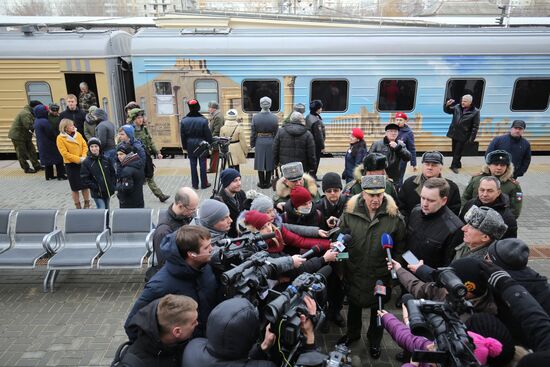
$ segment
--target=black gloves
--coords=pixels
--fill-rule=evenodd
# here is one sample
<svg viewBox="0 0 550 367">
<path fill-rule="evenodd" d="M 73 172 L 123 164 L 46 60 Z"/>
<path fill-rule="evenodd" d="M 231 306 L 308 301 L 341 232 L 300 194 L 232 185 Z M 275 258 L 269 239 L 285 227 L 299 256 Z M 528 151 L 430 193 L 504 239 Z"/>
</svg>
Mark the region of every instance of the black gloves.
<svg viewBox="0 0 550 367">
<path fill-rule="evenodd" d="M 491 263 L 483 262 L 481 266 L 481 272 L 484 277 L 493 288 L 499 292 L 503 291 L 510 286 L 514 285 L 516 283 L 507 272 L 503 270 L 497 265 Z"/>
</svg>

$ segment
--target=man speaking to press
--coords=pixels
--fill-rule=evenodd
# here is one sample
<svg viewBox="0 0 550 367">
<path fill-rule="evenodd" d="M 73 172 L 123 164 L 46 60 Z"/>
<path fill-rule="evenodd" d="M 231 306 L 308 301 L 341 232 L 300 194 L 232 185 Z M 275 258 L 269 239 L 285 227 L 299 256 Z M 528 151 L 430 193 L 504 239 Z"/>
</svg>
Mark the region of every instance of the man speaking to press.
<svg viewBox="0 0 550 367">
<path fill-rule="evenodd" d="M 348 346 L 360 339 L 362 309 L 367 307 L 371 309 L 370 323 L 367 335 L 369 342 L 369 352 L 372 358 L 376 359 L 380 357 L 380 344 L 382 337 L 383 329 L 377 326 L 377 315 L 378 301 L 374 293 L 377 280 L 381 280 L 387 288 L 387 295 L 383 301 L 387 301 L 391 294 L 391 273 L 387 270 L 386 260 L 387 254 L 381 243 L 382 236 L 387 233 L 393 240 L 392 258 L 400 262 L 403 250 L 405 230 L 405 224 L 394 200 L 391 196 L 385 194 L 386 178 L 382 175 L 363 176 L 361 182 L 362 192 L 350 198 L 342 215 L 339 227 L 344 231 L 348 230 L 352 238 L 349 247 L 349 258 L 345 265 L 345 283 L 349 304 L 347 322 L 347 333 L 338 343 L 344 343 Z"/>
</svg>

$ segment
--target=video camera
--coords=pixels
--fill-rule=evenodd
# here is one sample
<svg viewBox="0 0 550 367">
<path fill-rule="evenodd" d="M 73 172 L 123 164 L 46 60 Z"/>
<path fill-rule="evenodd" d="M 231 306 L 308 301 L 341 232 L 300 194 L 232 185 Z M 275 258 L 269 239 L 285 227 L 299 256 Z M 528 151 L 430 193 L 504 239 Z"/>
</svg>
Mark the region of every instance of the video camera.
<svg viewBox="0 0 550 367">
<path fill-rule="evenodd" d="M 473 312 L 473 305 L 465 299 L 467 290 L 452 268 L 440 268 L 431 273 L 438 287 L 444 287 L 448 293 L 445 303 L 421 299 L 416 301 L 411 295 L 404 296 L 402 301 L 406 304 L 409 314 L 409 326 L 413 334 L 435 340 L 437 351 L 413 351 L 412 360 L 417 362 L 438 363 L 444 366 L 481 366 L 472 351 L 476 348 L 467 333 L 467 329 L 460 319 L 461 314 Z"/>
<path fill-rule="evenodd" d="M 268 292 L 269 286 L 267 280 L 279 272 L 282 265 L 288 261 L 288 257 L 274 258 L 270 257 L 266 251 L 262 251 L 256 253 L 239 265 L 225 272 L 221 276 L 221 283 L 226 287 L 226 295 L 228 298 L 237 297 L 242 297 L 246 298 L 255 305 L 258 305 L 258 301 L 264 292 Z"/>
<path fill-rule="evenodd" d="M 221 137 L 215 136 L 211 145 L 211 148 L 216 148 L 219 150 L 220 154 L 227 154 L 229 151 L 229 147 L 231 140 L 231 138 L 225 137 Z"/>
<path fill-rule="evenodd" d="M 211 265 L 217 270 L 221 272 L 225 272 L 242 263 L 251 256 L 256 253 L 267 249 L 268 247 L 265 240 L 275 237 L 275 233 L 266 234 L 254 233 L 256 234 L 249 233 L 237 238 L 219 240 L 214 244 L 221 249 L 212 255 Z"/>
<path fill-rule="evenodd" d="M 315 367 L 319 366 L 328 367 L 352 367 L 352 359 L 350 356 L 351 351 L 347 348 L 345 344 L 340 344 L 335 346 L 335 350 L 331 351 L 328 356 L 317 351 L 312 351 L 301 354 L 298 358 L 295 364 L 295 367 Z"/>
<path fill-rule="evenodd" d="M 309 315 L 303 298 L 307 295 L 313 298 L 321 309 L 326 303 L 326 281 L 333 269 L 327 264 L 315 274 L 303 273 L 296 278 L 288 288 L 266 306 L 264 314 L 266 319 L 271 325 L 271 329 L 277 336 L 282 351 L 291 352 L 290 355 L 294 353 L 302 341 L 300 325 L 300 315 Z M 313 321 L 316 326 L 324 319 L 324 313 L 319 309 Z"/>
</svg>

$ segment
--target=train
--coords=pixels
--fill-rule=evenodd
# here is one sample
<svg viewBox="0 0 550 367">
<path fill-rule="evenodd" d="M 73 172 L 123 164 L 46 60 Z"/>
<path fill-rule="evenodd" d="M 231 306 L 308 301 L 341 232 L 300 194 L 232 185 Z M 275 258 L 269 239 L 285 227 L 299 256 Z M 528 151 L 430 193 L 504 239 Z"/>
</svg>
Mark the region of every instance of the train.
<svg viewBox="0 0 550 367">
<path fill-rule="evenodd" d="M 351 128 L 362 127 L 368 145 L 382 137 L 385 125 L 393 120 L 396 112 L 405 112 L 409 117 L 409 126 L 414 130 L 418 151 L 437 150 L 448 153 L 452 147 L 446 133 L 452 117 L 442 109 L 448 99 L 460 100 L 462 95 L 471 94 L 482 116 L 478 136 L 479 152 L 483 152 L 494 136 L 508 132 L 513 120 L 524 120 L 527 125 L 525 136 L 531 143 L 533 152 L 550 152 L 550 111 L 550 30 L 543 28 L 402 28 L 345 29 L 243 29 L 214 28 L 202 29 L 143 29 L 132 35 L 119 30 L 0 33 L 4 51 L 0 56 L 0 154 L 14 151 L 7 133 L 15 115 L 31 99 L 63 104 L 67 93 L 78 94 L 78 82 L 86 81 L 114 122 L 119 125 L 125 122 L 123 106 L 133 99 L 145 109 L 149 128 L 158 147 L 166 154 L 181 152 L 179 121 L 187 112 L 187 101 L 196 97 L 207 116 L 208 101 L 217 101 L 223 110 L 236 109 L 245 131 L 249 131 L 253 115 L 259 111 L 259 99 L 267 95 L 273 100 L 272 111 L 278 115 L 281 122 L 290 114 L 295 103 L 308 103 L 315 98 L 324 102 L 322 114 L 327 136 L 326 150 L 331 153 L 341 153 L 347 150 Z"/>
</svg>

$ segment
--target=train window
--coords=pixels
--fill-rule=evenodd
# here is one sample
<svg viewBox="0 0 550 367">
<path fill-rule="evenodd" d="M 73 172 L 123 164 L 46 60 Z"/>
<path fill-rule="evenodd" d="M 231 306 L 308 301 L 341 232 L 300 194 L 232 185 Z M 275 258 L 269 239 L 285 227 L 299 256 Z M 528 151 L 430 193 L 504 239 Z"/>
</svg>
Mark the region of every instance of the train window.
<svg viewBox="0 0 550 367">
<path fill-rule="evenodd" d="M 550 93 L 550 79 L 519 79 L 515 81 L 511 107 L 511 111 L 544 111 L 548 108 Z"/>
<path fill-rule="evenodd" d="M 269 97 L 273 101 L 270 110 L 274 112 L 279 111 L 280 107 L 280 82 L 277 80 L 244 80 L 242 86 L 243 110 L 247 112 L 257 112 L 261 110 L 260 105 L 260 99 L 265 96 Z"/>
<path fill-rule="evenodd" d="M 49 84 L 45 82 L 27 82 L 26 85 L 26 90 L 28 101 L 35 100 L 39 101 L 46 105 L 48 105 L 53 102 L 52 97 L 51 90 Z"/>
<path fill-rule="evenodd" d="M 218 91 L 218 85 L 216 80 L 208 79 L 201 79 L 195 81 L 195 97 L 199 103 L 201 107 L 201 112 L 208 112 L 208 102 L 213 101 L 219 102 Z"/>
<path fill-rule="evenodd" d="M 156 106 L 156 111 L 157 115 L 170 115 L 174 114 L 174 108 L 172 90 L 171 82 L 167 81 L 154 81 L 155 92 Z"/>
<path fill-rule="evenodd" d="M 462 96 L 469 94 L 473 96 L 473 104 L 478 110 L 482 106 L 485 82 L 483 79 L 449 79 L 447 83 L 445 95 L 445 102 L 451 99 L 455 99 L 456 103 L 460 103 Z"/>
<path fill-rule="evenodd" d="M 415 104 L 415 100 L 417 85 L 417 81 L 413 79 L 382 79 L 379 84 L 378 111 L 413 111 Z"/>
<path fill-rule="evenodd" d="M 321 100 L 323 104 L 323 111 L 328 112 L 343 112 L 347 110 L 348 90 L 349 84 L 347 80 L 314 80 L 311 84 L 311 100 Z"/>
</svg>

